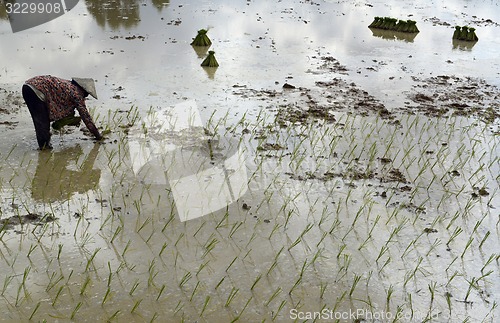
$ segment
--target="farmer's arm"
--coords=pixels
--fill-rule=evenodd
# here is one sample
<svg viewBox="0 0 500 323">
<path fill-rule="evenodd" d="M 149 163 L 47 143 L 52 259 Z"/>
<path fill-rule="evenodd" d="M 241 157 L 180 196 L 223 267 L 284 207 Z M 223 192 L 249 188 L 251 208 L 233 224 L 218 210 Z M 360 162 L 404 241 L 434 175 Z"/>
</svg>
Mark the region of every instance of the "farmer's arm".
<svg viewBox="0 0 500 323">
<path fill-rule="evenodd" d="M 79 114 L 89 131 L 93 134 L 95 138 L 99 140 L 102 139 L 102 136 L 97 128 L 94 123 L 86 107 L 85 106 L 81 106 L 77 108 Z"/>
</svg>

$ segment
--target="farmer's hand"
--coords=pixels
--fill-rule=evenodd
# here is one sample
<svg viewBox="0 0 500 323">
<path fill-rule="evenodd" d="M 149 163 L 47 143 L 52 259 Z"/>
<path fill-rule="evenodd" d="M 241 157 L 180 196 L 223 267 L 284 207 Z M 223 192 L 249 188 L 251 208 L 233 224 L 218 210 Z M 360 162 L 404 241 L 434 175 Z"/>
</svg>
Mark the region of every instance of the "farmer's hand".
<svg viewBox="0 0 500 323">
<path fill-rule="evenodd" d="M 96 140 L 101 142 L 107 138 L 107 135 L 111 133 L 112 132 L 108 129 L 105 130 L 101 132 L 99 137 L 96 137 Z"/>
</svg>

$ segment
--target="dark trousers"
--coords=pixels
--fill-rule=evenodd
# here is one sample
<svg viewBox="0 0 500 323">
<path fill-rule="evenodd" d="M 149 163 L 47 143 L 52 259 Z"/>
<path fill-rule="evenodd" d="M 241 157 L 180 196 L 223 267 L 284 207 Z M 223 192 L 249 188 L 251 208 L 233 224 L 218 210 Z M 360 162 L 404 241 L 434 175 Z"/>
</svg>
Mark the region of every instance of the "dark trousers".
<svg viewBox="0 0 500 323">
<path fill-rule="evenodd" d="M 22 88 L 22 94 L 28 108 L 30 112 L 34 125 L 36 133 L 38 144 L 40 149 L 52 148 L 50 144 L 50 125 L 49 114 L 47 106 L 45 102 L 41 101 L 35 93 L 29 86 L 25 84 Z"/>
</svg>

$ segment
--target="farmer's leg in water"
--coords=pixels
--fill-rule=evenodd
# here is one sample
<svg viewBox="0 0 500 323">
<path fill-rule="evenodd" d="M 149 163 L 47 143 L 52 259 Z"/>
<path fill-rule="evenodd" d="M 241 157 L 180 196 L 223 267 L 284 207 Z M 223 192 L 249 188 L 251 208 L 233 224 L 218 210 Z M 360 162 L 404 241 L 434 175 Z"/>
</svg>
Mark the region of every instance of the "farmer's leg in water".
<svg viewBox="0 0 500 323">
<path fill-rule="evenodd" d="M 40 149 L 48 148 L 48 149 L 52 148 L 50 144 L 50 126 L 49 113 L 46 104 L 40 100 L 33 90 L 27 85 L 23 85 L 22 90 L 22 94 L 30 112 L 34 125 L 37 139 Z"/>
</svg>

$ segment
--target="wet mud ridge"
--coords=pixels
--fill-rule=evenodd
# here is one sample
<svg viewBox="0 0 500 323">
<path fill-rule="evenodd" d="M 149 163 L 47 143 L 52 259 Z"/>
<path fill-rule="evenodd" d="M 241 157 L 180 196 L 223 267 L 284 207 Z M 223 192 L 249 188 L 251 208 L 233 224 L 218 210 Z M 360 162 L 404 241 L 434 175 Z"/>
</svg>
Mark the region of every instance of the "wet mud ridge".
<svg viewBox="0 0 500 323">
<path fill-rule="evenodd" d="M 42 225 L 52 222 L 57 219 L 51 214 L 42 215 L 34 213 L 29 213 L 25 215 L 17 215 L 9 217 L 4 219 L 0 219 L 0 231 L 13 229 L 18 226 L 27 224 Z"/>
<path fill-rule="evenodd" d="M 234 86 L 233 94 L 246 98 L 256 100 L 265 100 L 269 109 L 276 109 L 277 121 L 284 127 L 293 124 L 302 124 L 314 121 L 335 122 L 334 112 L 344 112 L 364 116 L 376 115 L 392 124 L 399 124 L 398 117 L 402 114 L 422 114 L 429 117 L 437 117 L 460 116 L 477 118 L 487 123 L 492 123 L 500 117 L 500 89 L 481 79 L 469 77 L 462 77 L 443 75 L 425 78 L 412 77 L 414 84 L 411 90 L 405 93 L 407 101 L 404 106 L 389 110 L 382 102 L 353 82 L 347 81 L 349 69 L 331 56 L 312 57 L 317 60 L 316 69 L 308 72 L 315 75 L 323 75 L 329 78 L 315 82 L 315 87 L 307 88 L 285 83 L 280 91 L 275 89 L 252 89 L 245 86 Z"/>
<path fill-rule="evenodd" d="M 0 86 L 0 114 L 8 114 L 16 112 L 24 105 L 24 101 L 21 95 L 20 96 L 20 91 L 14 91 L 5 89 Z"/>
<path fill-rule="evenodd" d="M 413 103 L 406 106 L 403 110 L 410 113 L 421 113 L 427 116 L 434 117 L 445 117 L 449 115 L 471 117 L 476 117 L 487 123 L 491 123 L 500 117 L 500 89 L 480 79 L 468 77 L 463 78 L 452 76 L 442 75 L 423 79 L 412 77 L 416 83 L 415 87 L 408 93 L 408 97 Z"/>
<path fill-rule="evenodd" d="M 328 79 L 315 82 L 315 87 L 309 88 L 296 86 L 292 84 L 285 83 L 280 91 L 273 89 L 252 89 L 245 86 L 235 86 L 232 94 L 255 100 L 265 100 L 271 109 L 276 107 L 277 121 L 282 127 L 295 124 L 303 124 L 320 121 L 330 123 L 336 121 L 334 112 L 345 112 L 362 116 L 377 115 L 384 119 L 397 121 L 395 115 L 388 110 L 383 103 L 353 82 L 349 82 L 339 77 L 334 77 Z M 319 58 L 320 62 L 316 70 L 307 72 L 317 75 L 347 75 L 348 69 L 331 56 L 324 56 Z"/>
</svg>

